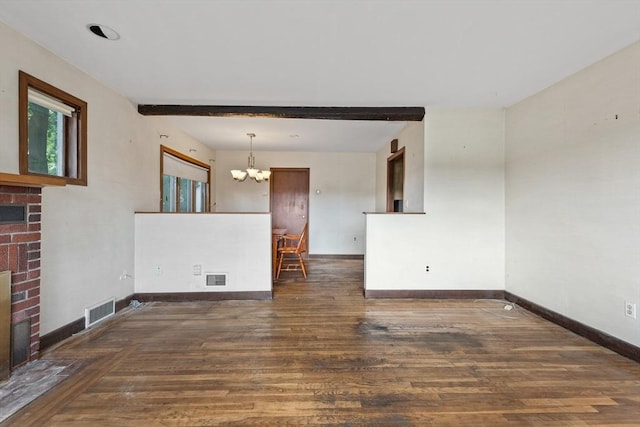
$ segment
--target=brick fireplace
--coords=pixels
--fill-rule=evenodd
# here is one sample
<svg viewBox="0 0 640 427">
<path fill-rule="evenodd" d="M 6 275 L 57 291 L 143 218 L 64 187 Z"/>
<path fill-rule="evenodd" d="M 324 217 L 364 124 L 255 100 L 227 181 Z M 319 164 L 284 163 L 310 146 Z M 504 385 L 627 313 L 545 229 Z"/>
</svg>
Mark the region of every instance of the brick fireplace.
<svg viewBox="0 0 640 427">
<path fill-rule="evenodd" d="M 3 185 L 0 180 L 0 209 L 5 209 L 6 214 L 0 217 L 0 271 L 11 270 L 11 319 L 12 341 L 12 369 L 38 358 L 40 334 L 40 271 L 41 229 L 41 188 L 28 186 Z M 20 215 L 23 208 L 25 215 Z"/>
</svg>

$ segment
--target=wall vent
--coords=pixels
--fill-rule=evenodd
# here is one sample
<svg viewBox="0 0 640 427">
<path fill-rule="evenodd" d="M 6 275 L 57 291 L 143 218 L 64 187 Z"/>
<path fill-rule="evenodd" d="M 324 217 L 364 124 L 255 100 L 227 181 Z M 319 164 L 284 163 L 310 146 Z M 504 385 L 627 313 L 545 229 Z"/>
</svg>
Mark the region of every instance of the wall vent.
<svg viewBox="0 0 640 427">
<path fill-rule="evenodd" d="M 0 204 L 0 224 L 25 223 L 27 219 L 27 209 L 26 205 L 16 205 Z"/>
<path fill-rule="evenodd" d="M 99 322 L 115 314 L 115 298 L 113 298 L 108 300 L 90 307 L 85 308 L 85 327 L 87 328 L 94 325 Z"/>
<path fill-rule="evenodd" d="M 227 282 L 227 274 L 225 273 L 209 273 L 207 274 L 206 275 L 206 285 L 207 287 L 212 286 L 226 286 Z"/>
</svg>

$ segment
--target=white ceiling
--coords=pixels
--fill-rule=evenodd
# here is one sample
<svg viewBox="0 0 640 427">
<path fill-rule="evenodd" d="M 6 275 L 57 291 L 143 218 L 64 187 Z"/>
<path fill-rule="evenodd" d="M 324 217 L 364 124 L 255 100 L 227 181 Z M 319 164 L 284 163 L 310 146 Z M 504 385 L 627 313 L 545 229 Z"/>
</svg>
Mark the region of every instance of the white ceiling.
<svg viewBox="0 0 640 427">
<path fill-rule="evenodd" d="M 251 117 L 227 118 L 193 117 L 182 116 L 169 118 L 178 127 L 186 130 L 195 138 L 221 150 L 249 149 L 249 138 L 246 134 L 250 132 L 257 134 L 252 143 L 255 151 L 301 151 L 312 152 L 316 151 L 337 152 L 370 152 L 375 151 L 394 138 L 407 122 L 352 121 L 259 118 Z"/>
<path fill-rule="evenodd" d="M 640 39 L 640 0 L 244 0 L 0 0 L 0 19 L 136 103 L 278 106 L 424 106 L 428 108 L 506 107 Z M 399 124 L 355 122 L 305 121 L 245 118 L 180 118 L 171 119 L 187 132 L 218 149 L 247 148 L 247 132 L 256 132 L 255 150 L 287 150 L 295 147 L 320 151 L 374 151 L 397 134 Z M 118 31 L 121 37 L 117 42 L 97 38 L 85 28 L 90 23 L 104 24 Z"/>
</svg>

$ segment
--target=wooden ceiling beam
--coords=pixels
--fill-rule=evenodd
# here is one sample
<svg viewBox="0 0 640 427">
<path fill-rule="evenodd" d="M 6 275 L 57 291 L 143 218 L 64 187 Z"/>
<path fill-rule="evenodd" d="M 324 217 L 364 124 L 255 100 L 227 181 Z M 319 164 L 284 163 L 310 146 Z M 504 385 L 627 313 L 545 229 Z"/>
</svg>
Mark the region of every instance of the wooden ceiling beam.
<svg viewBox="0 0 640 427">
<path fill-rule="evenodd" d="M 425 107 L 295 107 L 287 106 L 283 107 L 271 106 L 228 106 L 206 105 L 163 105 L 141 104 L 138 108 L 138 112 L 143 115 L 154 116 L 194 116 L 217 117 L 232 117 L 236 116 L 251 117 L 284 118 L 309 119 L 344 120 L 389 121 L 422 121 L 425 114 Z"/>
</svg>

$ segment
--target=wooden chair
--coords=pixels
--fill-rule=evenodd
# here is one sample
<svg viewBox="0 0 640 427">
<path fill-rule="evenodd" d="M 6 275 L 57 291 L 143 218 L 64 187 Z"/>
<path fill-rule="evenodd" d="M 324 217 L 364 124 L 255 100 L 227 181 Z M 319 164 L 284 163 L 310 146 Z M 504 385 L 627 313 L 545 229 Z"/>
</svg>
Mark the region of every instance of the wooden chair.
<svg viewBox="0 0 640 427">
<path fill-rule="evenodd" d="M 304 278 L 307 279 L 306 269 L 302 255 L 307 252 L 307 244 L 308 224 L 305 225 L 300 235 L 286 234 L 283 237 L 283 243 L 282 247 L 278 248 L 278 262 L 276 278 L 279 278 L 281 271 L 302 271 Z"/>
</svg>

